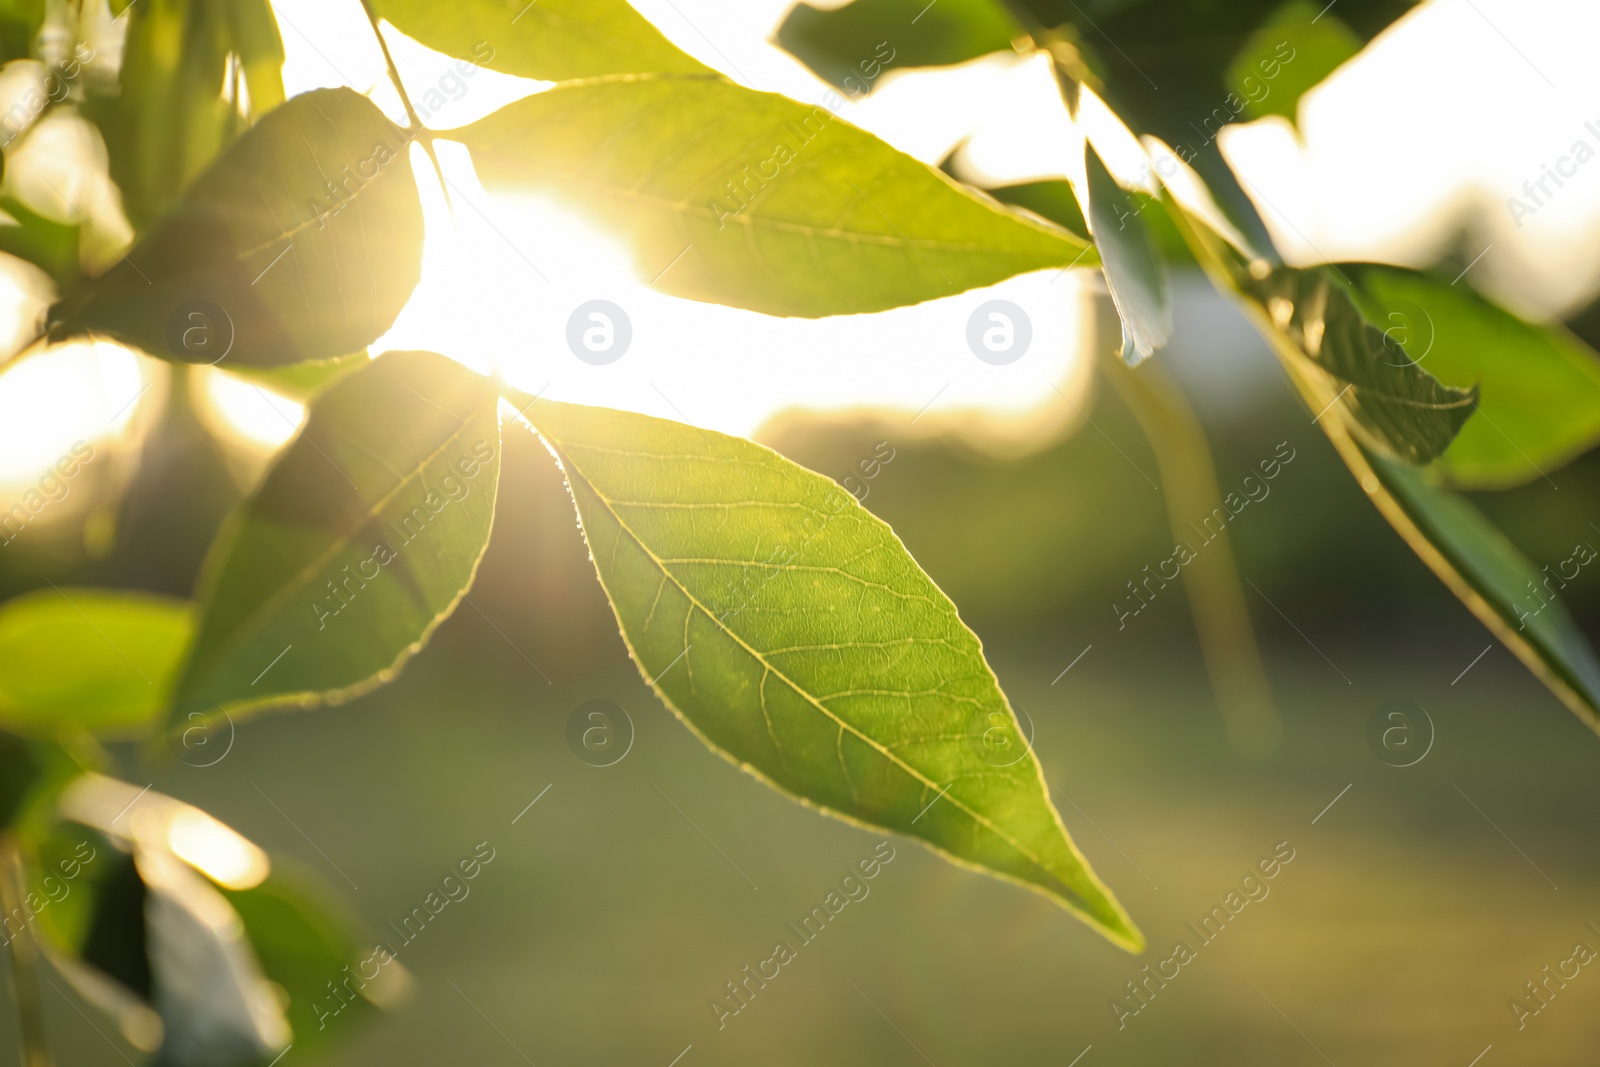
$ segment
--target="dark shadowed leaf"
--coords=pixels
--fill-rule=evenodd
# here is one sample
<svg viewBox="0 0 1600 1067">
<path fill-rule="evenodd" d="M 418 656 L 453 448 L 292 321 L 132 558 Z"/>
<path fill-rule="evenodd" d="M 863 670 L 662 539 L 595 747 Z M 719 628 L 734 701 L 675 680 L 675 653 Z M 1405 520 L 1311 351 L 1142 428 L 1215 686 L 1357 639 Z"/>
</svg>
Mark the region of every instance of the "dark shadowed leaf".
<svg viewBox="0 0 1600 1067">
<path fill-rule="evenodd" d="M 1136 202 L 1112 177 L 1092 145 L 1086 147 L 1089 225 L 1096 242 L 1110 294 L 1123 323 L 1123 359 L 1134 366 L 1167 344 L 1172 332 L 1172 313 L 1168 295 L 1166 268 L 1157 250 L 1145 216 L 1150 201 Z"/>
<path fill-rule="evenodd" d="M 1419 273 L 1392 267 L 1344 265 L 1340 268 L 1356 282 L 1356 294 L 1369 320 L 1402 345 L 1407 354 L 1447 386 L 1479 389 L 1477 416 L 1467 422 L 1441 459 L 1441 468 L 1452 482 L 1470 487 L 1505 487 L 1531 481 L 1551 472 L 1600 440 L 1600 356 L 1560 325 L 1532 325 L 1495 306 L 1462 283 L 1453 286 Z"/>
<path fill-rule="evenodd" d="M 114 338 L 164 358 L 193 362 L 271 366 L 340 357 L 363 348 L 389 328 L 420 278 L 422 227 L 420 204 L 407 153 L 408 134 L 391 124 L 370 101 L 346 88 L 304 93 L 267 115 L 207 170 L 119 263 L 51 309 L 52 335 L 57 339 L 90 333 Z"/>
<path fill-rule="evenodd" d="M 1229 64 L 1224 79 L 1235 100 L 1243 99 L 1245 119 L 1277 115 L 1296 122 L 1300 98 L 1360 51 L 1365 41 L 1339 20 L 1337 11 L 1310 0 L 1288 0 L 1251 34 Z"/>
<path fill-rule="evenodd" d="M 313 402 L 303 432 L 280 456 L 255 494 L 230 521 L 207 563 L 199 635 L 178 691 L 178 714 L 230 705 L 338 700 L 386 680 L 422 644 L 470 585 L 491 529 L 500 463 L 496 394 L 487 380 L 440 356 L 424 352 L 390 353 L 344 378 Z"/>
<path fill-rule="evenodd" d="M 440 52 L 512 75 L 554 81 L 624 73 L 704 73 L 709 69 L 680 50 L 624 0 L 454 0 L 448 4 L 430 0 L 372 0 L 377 13 L 413 39 Z"/>
<path fill-rule="evenodd" d="M 522 100 L 449 135 L 469 145 L 479 175 L 490 190 L 551 192 L 631 241 L 639 273 L 670 294 L 776 314 L 808 317 L 883 310 L 988 285 L 1025 271 L 1097 262 L 1082 240 L 972 195 L 937 171 L 838 119 L 832 112 L 711 78 L 657 76 L 613 79 L 563 86 Z"/>
<path fill-rule="evenodd" d="M 1069 182 L 1062 180 L 1043 180 L 985 189 L 992 196 L 1005 203 L 1028 210 L 1059 225 L 1086 240 L 1092 239 L 1076 193 Z"/>
<path fill-rule="evenodd" d="M 285 1010 L 297 1050 L 308 1051 L 331 1035 L 355 1033 L 352 1023 L 371 1017 L 410 984 L 407 972 L 388 952 L 374 951 L 373 942 L 322 880 L 287 857 L 272 856 L 272 872 L 263 883 L 248 889 L 222 891 L 239 915 L 265 976 L 279 986 L 287 997 Z M 340 991 L 331 993 L 329 981 Z"/>
<path fill-rule="evenodd" d="M 871 91 L 884 68 L 906 68 L 953 65 L 990 52 L 1007 50 L 1020 31 L 1001 3 L 990 0 L 943 0 L 933 5 L 924 0 L 857 0 L 842 7 L 822 9 L 803 2 L 794 6 L 778 29 L 776 42 L 822 77 L 852 95 Z"/>
<path fill-rule="evenodd" d="M 231 373 L 297 401 L 304 401 L 320 394 L 339 380 L 370 362 L 369 352 L 362 351 L 342 357 L 321 361 L 277 367 L 249 367 L 237 366 L 229 368 Z"/>
<path fill-rule="evenodd" d="M 1251 284 L 1251 293 L 1303 359 L 1306 369 L 1320 385 L 1318 408 L 1339 410 L 1368 444 L 1410 464 L 1426 464 L 1443 454 L 1475 410 L 1477 388 L 1455 389 L 1438 381 L 1388 333 L 1365 320 L 1336 268 L 1305 270 L 1281 268 L 1262 281 Z"/>
<path fill-rule="evenodd" d="M 9 60 L 29 57 L 35 37 L 44 21 L 46 10 L 46 0 L 3 0 L 0 4 L 0 59 Z"/>
<path fill-rule="evenodd" d="M 881 40 L 899 52 L 894 66 L 954 64 L 1005 48 L 1016 34 L 1007 8 L 1066 44 L 1078 56 L 1073 65 L 1138 133 L 1152 133 L 1176 147 L 1189 141 L 1197 152 L 1222 124 L 1238 120 L 1253 95 L 1269 100 L 1262 87 L 1282 98 L 1298 95 L 1328 73 L 1333 39 L 1348 34 L 1359 46 L 1409 9 L 1413 0 L 1341 0 L 1334 12 L 1312 22 L 1318 13 L 1278 0 L 1123 0 L 1100 4 L 1071 0 L 943 0 L 931 5 L 910 0 L 857 0 L 823 11 L 805 3 L 795 6 L 777 33 L 777 41 L 822 77 L 841 85 L 844 73 L 870 57 Z M 1244 65 L 1267 42 L 1273 65 L 1251 67 L 1260 84 L 1243 83 Z M 1344 35 L 1322 29 L 1322 23 L 1340 17 Z"/>
<path fill-rule="evenodd" d="M 29 593 L 0 604 L 0 728 L 39 737 L 71 737 L 83 732 L 127 736 L 154 725 L 164 710 L 195 627 L 192 603 L 147 594 L 92 588 L 66 587 Z"/>
<path fill-rule="evenodd" d="M 667 704 L 710 746 L 767 782 L 842 818 L 914 836 L 951 859 L 1042 891 L 1120 945 L 1137 950 L 1143 939 L 1077 851 L 1048 799 L 1043 776 L 975 636 L 890 530 L 836 484 L 748 441 L 635 414 L 540 402 L 529 415 L 565 471 L 596 567 L 638 666 Z"/>
</svg>

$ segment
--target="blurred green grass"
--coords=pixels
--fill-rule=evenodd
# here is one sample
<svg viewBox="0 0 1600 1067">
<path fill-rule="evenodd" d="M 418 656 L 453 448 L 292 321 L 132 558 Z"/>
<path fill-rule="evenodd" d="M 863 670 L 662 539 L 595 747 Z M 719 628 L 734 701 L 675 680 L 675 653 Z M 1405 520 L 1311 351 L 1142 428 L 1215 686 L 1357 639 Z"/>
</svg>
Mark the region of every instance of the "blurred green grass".
<svg viewBox="0 0 1600 1067">
<path fill-rule="evenodd" d="M 707 1005 L 878 840 L 777 796 L 703 748 L 649 695 L 625 655 L 567 514 L 540 456 L 516 445 L 509 474 L 537 491 L 511 494 L 502 522 L 527 535 L 495 542 L 471 610 L 459 611 L 396 685 L 346 707 L 241 723 L 232 753 L 214 768 L 165 767 L 154 784 L 204 806 L 271 849 L 295 854 L 321 871 L 376 930 L 418 905 L 450 865 L 486 839 L 498 852 L 464 901 L 450 905 L 399 957 L 417 980 L 413 998 L 376 1026 L 353 1026 L 325 1061 L 339 1064 L 516 1063 L 666 1064 L 692 1044 L 681 1064 L 1064 1064 L 1093 1044 L 1083 1063 L 1321 1063 L 1466 1064 L 1490 1043 L 1495 1063 L 1592 1064 L 1599 1031 L 1600 978 L 1584 972 L 1520 1033 L 1506 1004 L 1543 965 L 1565 958 L 1599 915 L 1597 740 L 1496 648 L 1453 687 L 1450 680 L 1488 642 L 1463 621 L 1413 660 L 1388 619 L 1351 634 L 1334 617 L 1299 622 L 1339 666 L 1335 670 L 1275 617 L 1261 617 L 1287 739 L 1272 760 L 1247 764 L 1227 750 L 1192 644 L 1171 637 L 1185 611 L 1124 643 L 1103 639 L 1055 685 L 1052 680 L 1095 634 L 1076 618 L 1012 628 L 978 621 L 1005 688 L 1037 723 L 1036 747 L 1074 837 L 1144 927 L 1153 952 L 1126 956 L 1043 898 L 948 865 L 906 840 L 872 886 L 720 1032 Z M 1283 839 L 1297 858 L 1121 1032 L 1107 1003 Z M 1417 767 L 1392 769 L 1367 749 L 1366 719 L 1391 697 L 1422 703 L 1438 727 L 1434 748 Z M 622 704 L 638 732 L 630 755 L 609 769 L 582 764 L 565 744 L 570 710 L 594 697 Z M 110 1064 L 122 1061 L 59 997 L 50 997 L 63 1063 Z M 1446 619 L 1456 612 L 1441 589 L 1432 608 Z"/>
<path fill-rule="evenodd" d="M 494 862 L 399 955 L 417 982 L 409 1002 L 370 1027 L 340 1019 L 327 1064 L 648 1064 L 734 1064 L 1042 1064 L 1096 1063 L 1399 1064 L 1495 1064 L 1593 1065 L 1600 1040 L 1600 975 L 1585 969 L 1521 1032 L 1507 1002 L 1600 924 L 1600 742 L 1500 649 L 1484 632 L 1383 525 L 1276 378 L 1263 399 L 1210 424 L 1224 487 L 1288 439 L 1299 456 L 1231 529 L 1242 570 L 1273 602 L 1249 594 L 1286 730 L 1282 748 L 1265 762 L 1245 762 L 1227 748 L 1179 588 L 1164 593 L 1123 631 L 1110 605 L 1144 566 L 1171 552 L 1161 499 L 1130 467 L 1156 468 L 1126 410 L 1102 394 L 1087 429 L 1033 456 L 1005 464 L 883 421 L 787 420 L 766 438 L 796 460 L 841 480 L 885 438 L 898 453 L 870 484 L 867 506 L 889 521 L 982 637 L 1007 693 L 1036 723 L 1036 748 L 1073 837 L 1146 931 L 1152 951 L 1129 957 L 1043 898 L 950 865 L 900 839 L 894 863 L 722 1031 L 708 1006 L 879 840 L 776 795 L 705 749 L 649 694 L 624 652 L 549 456 L 523 432 L 509 428 L 497 533 L 471 597 L 395 684 L 348 706 L 241 721 L 229 756 L 215 767 L 142 769 L 128 752 L 123 775 L 199 804 L 269 848 L 313 866 L 382 937 L 482 840 L 497 850 Z M 1537 560 L 1566 546 L 1600 474 L 1592 457 L 1557 473 L 1565 493 L 1538 484 L 1488 501 Z M 1438 730 L 1433 750 L 1414 768 L 1389 768 L 1367 747 L 1368 718 L 1395 698 L 1425 706 Z M 592 698 L 620 703 L 637 731 L 629 756 L 608 769 L 585 765 L 566 746 L 568 716 Z M 1214 942 L 1201 948 L 1185 932 L 1280 840 L 1297 856 Z M 60 1063 L 120 1065 L 122 1054 L 60 995 L 45 990 Z M 1120 1031 L 1107 1002 L 1182 937 L 1199 955 Z M 181 593 L 199 557 L 190 545 L 149 571 L 112 558 L 91 575 Z M 184 518 L 146 502 L 127 514 L 146 546 Z M 174 493 L 173 467 L 158 468 L 173 504 L 219 516 L 214 495 Z M 0 1067 L 15 1064 L 14 1017 L 0 1012 Z M 1574 584 L 1578 616 L 1595 619 L 1600 598 Z M 0 580 L 34 581 L 20 565 Z"/>
</svg>

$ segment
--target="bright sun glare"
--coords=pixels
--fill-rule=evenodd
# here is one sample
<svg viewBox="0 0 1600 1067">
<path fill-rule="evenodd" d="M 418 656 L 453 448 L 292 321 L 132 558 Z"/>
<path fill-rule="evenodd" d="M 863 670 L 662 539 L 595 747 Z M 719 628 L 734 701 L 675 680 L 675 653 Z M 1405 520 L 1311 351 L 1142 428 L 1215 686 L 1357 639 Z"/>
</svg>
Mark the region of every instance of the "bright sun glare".
<svg viewBox="0 0 1600 1067">
<path fill-rule="evenodd" d="M 889 408 L 925 428 L 955 425 L 990 436 L 1043 439 L 1070 421 L 1090 378 L 1084 353 L 1095 277 L 1084 272 L 1040 272 L 980 290 L 878 314 L 815 320 L 781 319 L 663 296 L 647 283 L 670 264 L 642 264 L 594 225 L 546 200 L 487 198 L 460 146 L 441 143 L 445 190 L 416 146 L 413 156 L 428 228 L 422 283 L 392 330 L 371 349 L 430 348 L 551 398 L 619 407 L 746 435 L 783 409 Z M 1600 170 L 1580 177 L 1558 205 L 1523 226 L 1513 225 L 1501 203 L 1587 120 L 1569 101 L 1592 96 L 1598 75 L 1581 54 L 1585 33 L 1508 47 L 1486 19 L 1513 8 L 1509 1 L 1429 0 L 1305 99 L 1301 136 L 1280 119 L 1231 128 L 1224 142 L 1289 259 L 1378 258 L 1416 262 L 1432 257 L 1463 222 L 1487 246 L 1482 278 L 1524 309 L 1559 311 L 1593 287 L 1588 251 L 1600 230 Z M 886 74 L 872 97 L 842 105 L 840 115 L 930 163 L 967 138 L 967 161 L 987 174 L 1011 180 L 1068 174 L 1078 138 L 1061 115 L 1041 64 L 998 55 L 949 71 Z M 65 348 L 14 367 L 0 381 L 0 487 L 24 485 L 73 441 L 116 434 L 136 407 L 153 399 L 149 367 L 112 345 Z M 680 47 L 745 84 L 821 103 L 829 88 L 768 42 L 788 0 L 635 0 Z M 368 93 L 397 120 L 401 109 L 357 0 L 278 0 L 288 93 L 341 84 Z M 415 100 L 434 90 L 430 127 L 461 126 L 545 85 L 483 70 L 453 79 L 447 59 L 393 33 L 395 60 Z M 259 452 L 287 441 L 303 415 L 301 407 L 223 373 L 211 373 L 201 389 L 207 421 L 243 450 Z M 1034 339 L 1022 359 L 1001 367 L 978 361 L 966 345 L 967 320 L 978 305 L 996 297 L 1021 305 L 1031 319 Z M 593 298 L 621 306 L 632 325 L 632 344 L 616 363 L 594 367 L 574 357 L 567 344 L 568 319 Z M 1132 180 L 1138 162 L 1132 140 L 1110 116 L 1085 121 L 1115 170 Z M 1600 13 L 1582 0 L 1546 0 L 1567 25 L 1600 27 Z"/>
</svg>

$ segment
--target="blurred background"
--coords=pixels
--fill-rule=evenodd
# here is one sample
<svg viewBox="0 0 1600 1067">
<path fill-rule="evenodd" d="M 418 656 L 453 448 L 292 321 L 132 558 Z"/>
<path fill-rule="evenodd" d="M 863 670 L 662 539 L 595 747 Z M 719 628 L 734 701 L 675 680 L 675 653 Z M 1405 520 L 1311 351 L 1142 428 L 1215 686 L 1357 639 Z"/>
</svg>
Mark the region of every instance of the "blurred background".
<svg viewBox="0 0 1600 1067">
<path fill-rule="evenodd" d="M 1600 1042 L 1600 977 L 1586 967 L 1521 1026 L 1509 1002 L 1584 943 L 1600 949 L 1600 741 L 1488 637 L 1368 505 L 1250 327 L 1196 275 L 1176 275 L 1176 337 L 1158 358 L 1182 384 L 1208 435 L 1224 493 L 1271 458 L 1293 457 L 1229 529 L 1284 732 L 1270 757 L 1246 760 L 1228 746 L 1180 584 L 1128 618 L 1129 584 L 1173 551 L 1159 469 L 1133 414 L 1092 372 L 1106 312 L 1091 277 L 1045 274 L 883 315 L 803 322 L 677 301 L 647 289 L 654 270 L 549 203 L 488 203 L 462 154 L 445 151 L 450 198 L 419 168 L 430 227 L 424 282 L 383 348 L 432 347 L 551 397 L 623 407 L 756 437 L 817 472 L 865 484 L 864 505 L 889 522 L 974 628 L 1026 722 L 1069 831 L 1146 932 L 1152 950 L 1132 958 L 1041 898 L 943 862 L 907 840 L 859 901 L 720 1030 L 709 1006 L 880 840 L 787 801 L 708 752 L 652 696 L 627 658 L 553 464 L 529 434 L 508 425 L 498 525 L 473 594 L 394 684 L 344 707 L 241 721 L 225 759 L 207 768 L 124 759 L 124 776 L 194 803 L 336 885 L 375 938 L 419 904 L 451 867 L 487 840 L 496 859 L 400 958 L 415 980 L 411 998 L 380 1020 L 333 1019 L 324 1063 L 735 1064 L 1594 1064 Z M 1428 0 L 1307 97 L 1297 131 L 1271 119 L 1230 128 L 1223 147 L 1260 196 L 1257 206 L 1291 260 L 1364 259 L 1444 267 L 1522 313 L 1563 320 L 1599 344 L 1600 166 L 1519 226 L 1504 203 L 1600 117 L 1600 75 L 1585 52 L 1600 26 L 1591 3 Z M 304 415 L 300 405 L 215 370 L 170 367 L 97 344 L 54 351 L 0 377 L 0 503 L 19 497 L 77 440 L 93 443 L 97 461 L 0 554 L 0 594 L 56 581 L 189 594 L 211 535 Z M 1061 174 L 1047 73 L 1016 58 L 933 73 L 890 71 L 874 95 L 840 114 L 933 163 L 965 139 L 970 163 L 1003 181 Z M 828 88 L 768 43 L 787 3 L 637 2 L 677 45 L 742 82 L 813 102 Z M 1473 498 L 1542 567 L 1600 540 L 1600 462 L 1591 454 L 1524 488 Z M 357 4 L 282 0 L 288 91 L 346 83 L 397 107 Z M 605 368 L 576 360 L 563 340 L 569 313 L 587 299 L 614 300 L 632 320 L 633 347 Z M 1015 301 L 1034 324 L 1029 352 L 1005 367 L 975 360 L 964 338 L 968 315 L 989 298 Z M 52 993 L 46 1001 L 61 1063 L 114 1064 L 139 1056 Z M 616 764 L 594 767 L 567 741 L 573 712 L 592 699 L 614 702 L 631 746 Z M 1212 944 L 1184 927 L 1197 922 L 1283 841 L 1295 858 Z M 540 86 L 481 71 L 430 125 L 458 126 Z M 1198 956 L 1121 1027 L 1110 1003 L 1182 939 Z M 1600 577 L 1585 570 L 1561 592 L 1588 633 L 1600 635 Z M 1371 728 L 1398 706 L 1423 756 L 1404 768 Z M 445 61 L 392 36 L 408 85 L 436 84 Z M 25 318 L 38 281 L 20 275 L 5 296 Z M 16 1063 L 12 1016 L 0 1012 L 0 1066 Z M 71 189 L 73 211 L 108 211 L 102 191 Z M 11 196 L 30 179 L 8 154 Z"/>
</svg>

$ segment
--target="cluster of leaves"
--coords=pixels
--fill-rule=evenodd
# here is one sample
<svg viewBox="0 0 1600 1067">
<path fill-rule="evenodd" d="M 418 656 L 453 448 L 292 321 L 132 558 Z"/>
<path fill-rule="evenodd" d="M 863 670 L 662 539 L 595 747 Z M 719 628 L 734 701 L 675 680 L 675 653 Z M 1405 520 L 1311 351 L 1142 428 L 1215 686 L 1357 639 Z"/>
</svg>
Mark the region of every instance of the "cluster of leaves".
<svg viewBox="0 0 1600 1067">
<path fill-rule="evenodd" d="M 38 908 L 40 939 L 61 970 L 169 1063 L 250 1063 L 311 1037 L 306 1006 L 354 958 L 353 935 L 220 823 L 203 824 L 242 864 L 221 870 L 191 843 L 203 813 L 95 775 L 95 738 L 176 736 L 259 708 L 339 702 L 391 679 L 467 593 L 492 532 L 504 424 L 530 427 L 556 457 L 629 652 L 663 701 L 713 749 L 761 779 L 838 817 L 913 837 L 952 859 L 1045 893 L 1117 943 L 1137 951 L 1141 934 L 1071 843 L 978 640 L 889 529 L 839 486 L 752 442 L 638 415 L 536 399 L 429 352 L 364 353 L 390 326 L 420 278 L 423 224 L 410 147 L 442 137 L 464 144 L 490 193 L 545 191 L 618 233 L 665 292 L 782 316 L 873 312 L 957 293 L 1040 268 L 1102 269 L 1122 321 L 1128 363 L 1151 357 L 1172 333 L 1159 226 L 1254 316 L 1364 489 L 1431 567 L 1568 702 L 1592 720 L 1600 701 L 1600 668 L 1558 605 L 1519 629 L 1515 601 L 1533 568 L 1445 485 L 1513 485 L 1591 445 L 1600 429 L 1600 377 L 1593 352 L 1420 273 L 1346 265 L 1301 271 L 1284 265 L 1213 143 L 1184 159 L 1171 100 L 1213 99 L 1232 116 L 1283 108 L 1403 9 L 1391 0 L 1350 1 L 1346 24 L 1298 2 L 1230 6 L 1221 47 L 1191 48 L 1187 35 L 1218 18 L 1209 2 L 1092 4 L 982 0 L 857 0 L 837 10 L 795 9 L 778 40 L 834 81 L 886 39 L 908 65 L 949 64 L 1012 48 L 1048 57 L 1070 113 L 1086 91 L 1102 92 L 1144 139 L 1168 188 L 1123 189 L 1090 144 L 1074 180 L 981 191 L 852 127 L 830 110 L 739 86 L 680 51 L 624 1 L 370 0 L 369 13 L 440 53 L 555 85 L 459 130 L 404 129 L 348 88 L 281 97 L 281 44 L 262 0 L 145 0 L 128 8 L 121 96 L 96 106 L 138 237 L 110 269 L 65 274 L 43 332 L 50 342 L 108 336 L 160 360 L 190 361 L 188 315 L 201 309 L 224 369 L 291 384 L 310 399 L 308 419 L 215 541 L 194 603 L 98 590 L 53 588 L 0 607 L 0 761 L 5 845 L 22 863 L 6 908 L 79 837 L 106 859 L 73 909 Z M 1438 326 L 1432 350 L 1416 353 L 1383 317 L 1402 301 Z M 0 8 L 0 40 L 46 40 L 24 3 Z M 776 179 L 749 179 L 751 146 L 777 144 L 793 156 Z M 203 959 L 220 1007 L 202 1005 L 180 959 Z M 1275 55 L 1283 78 L 1265 98 L 1247 88 Z M 1139 78 L 1189 86 L 1190 92 L 1146 93 Z M 287 992 L 287 1003 L 260 995 L 264 977 Z M 1293 78 L 1283 73 L 1282 41 L 1297 51 Z"/>
</svg>

